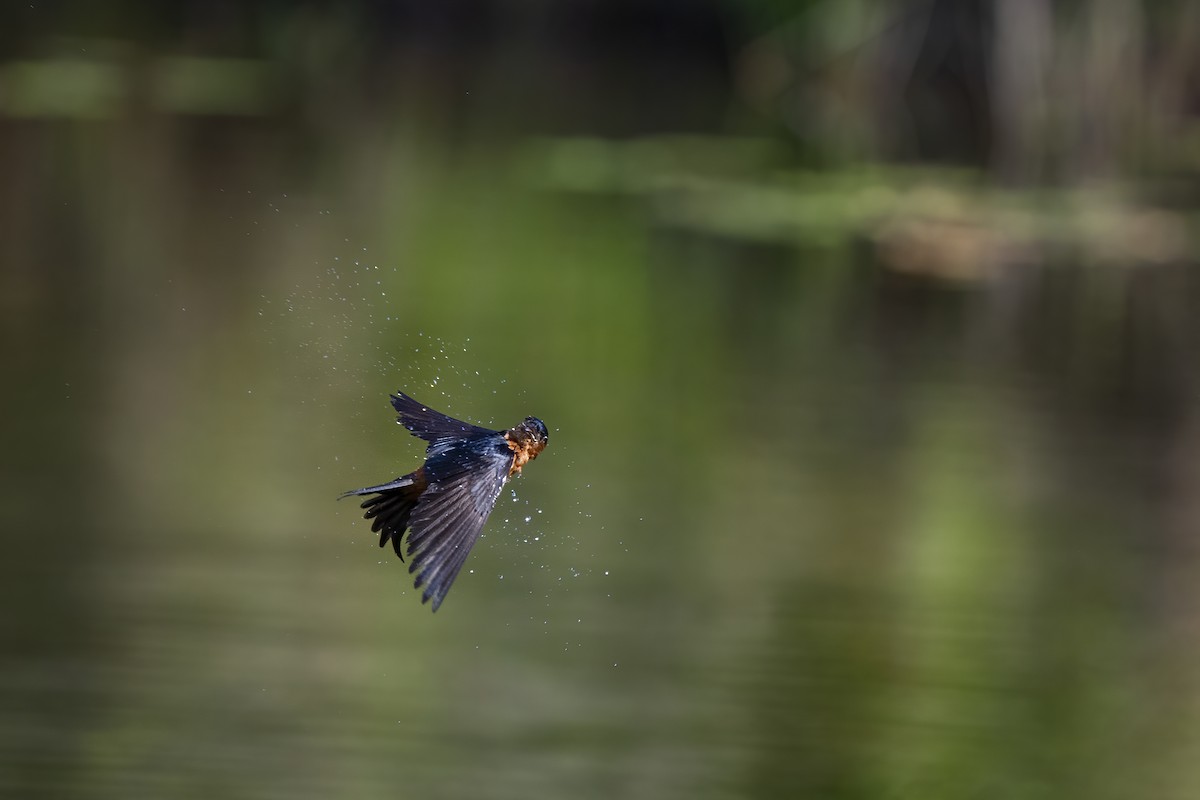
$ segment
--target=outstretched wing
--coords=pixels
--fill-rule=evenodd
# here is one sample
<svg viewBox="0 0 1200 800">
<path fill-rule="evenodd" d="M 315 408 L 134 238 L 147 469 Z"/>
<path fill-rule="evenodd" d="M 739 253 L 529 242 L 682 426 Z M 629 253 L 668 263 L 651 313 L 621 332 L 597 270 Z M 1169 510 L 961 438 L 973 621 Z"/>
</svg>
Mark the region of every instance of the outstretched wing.
<svg viewBox="0 0 1200 800">
<path fill-rule="evenodd" d="M 402 392 L 398 392 L 391 396 L 391 402 L 398 414 L 398 422 L 414 435 L 430 443 L 430 449 L 448 441 L 498 434 L 499 432 L 462 422 L 427 407 Z"/>
<path fill-rule="evenodd" d="M 429 484 L 411 516 L 408 551 L 411 561 L 409 572 L 416 574 L 414 588 L 424 587 L 422 602 L 432 601 L 433 611 L 437 610 L 464 563 L 496 501 L 509 474 L 514 454 L 501 439 L 469 440 L 441 448 L 426 461 L 425 470 Z"/>
</svg>

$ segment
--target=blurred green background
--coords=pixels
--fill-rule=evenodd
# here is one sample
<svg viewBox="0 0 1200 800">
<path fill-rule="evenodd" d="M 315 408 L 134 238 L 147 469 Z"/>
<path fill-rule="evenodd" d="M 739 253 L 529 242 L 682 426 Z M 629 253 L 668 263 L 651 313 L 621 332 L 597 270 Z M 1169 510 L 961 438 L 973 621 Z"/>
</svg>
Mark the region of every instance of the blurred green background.
<svg viewBox="0 0 1200 800">
<path fill-rule="evenodd" d="M 4 797 L 158 798 L 1193 798 L 1200 795 L 1200 234 L 1200 3 L 1111 0 L 968 2 L 632 0 L 91 3 L 10 3 L 0 13 L 0 300 L 4 361 L 0 592 L 0 792 Z M 534 413 L 551 428 L 550 449 L 507 490 L 441 612 L 422 607 L 406 572 L 339 492 L 412 470 L 423 448 L 396 425 L 386 395 L 397 388 L 470 421 L 504 428 Z"/>
</svg>

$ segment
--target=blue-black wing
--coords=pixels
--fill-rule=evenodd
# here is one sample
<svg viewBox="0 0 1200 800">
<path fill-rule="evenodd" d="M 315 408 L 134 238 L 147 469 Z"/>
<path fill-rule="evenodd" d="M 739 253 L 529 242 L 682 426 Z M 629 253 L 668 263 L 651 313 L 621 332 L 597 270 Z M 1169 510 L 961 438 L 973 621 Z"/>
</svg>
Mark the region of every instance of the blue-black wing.
<svg viewBox="0 0 1200 800">
<path fill-rule="evenodd" d="M 493 509 L 512 466 L 514 455 L 500 436 L 431 445 L 430 455 L 424 467 L 428 485 L 411 515 L 408 551 L 411 561 L 409 572 L 416 574 L 414 588 L 424 587 L 422 602 L 432 601 L 432 609 L 436 611 L 462 567 L 484 524 Z"/>
<path fill-rule="evenodd" d="M 450 417 L 425 406 L 402 392 L 398 392 L 391 396 L 391 402 L 398 415 L 398 422 L 414 435 L 429 442 L 429 449 L 450 441 L 498 434 L 499 432 L 473 425 Z"/>
</svg>

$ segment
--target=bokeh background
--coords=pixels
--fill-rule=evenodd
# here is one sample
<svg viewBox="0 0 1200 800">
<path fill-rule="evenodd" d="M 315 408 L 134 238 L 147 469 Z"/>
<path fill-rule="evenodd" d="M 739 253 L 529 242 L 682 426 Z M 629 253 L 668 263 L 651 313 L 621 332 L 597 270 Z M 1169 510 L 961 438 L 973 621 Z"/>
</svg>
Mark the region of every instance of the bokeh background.
<svg viewBox="0 0 1200 800">
<path fill-rule="evenodd" d="M 256 3 L 29 0 L 0 9 L 0 318 L 3 334 L 0 614 L 0 794 L 6 797 L 155 798 L 1193 798 L 1200 795 L 1200 2 L 1118 0 L 744 0 L 380 0 Z M 395 424 L 386 394 L 400 387 L 438 409 L 501 428 L 536 413 L 551 427 L 551 446 L 506 492 L 444 607 L 434 616 L 342 492 L 412 470 L 423 448 Z"/>
</svg>

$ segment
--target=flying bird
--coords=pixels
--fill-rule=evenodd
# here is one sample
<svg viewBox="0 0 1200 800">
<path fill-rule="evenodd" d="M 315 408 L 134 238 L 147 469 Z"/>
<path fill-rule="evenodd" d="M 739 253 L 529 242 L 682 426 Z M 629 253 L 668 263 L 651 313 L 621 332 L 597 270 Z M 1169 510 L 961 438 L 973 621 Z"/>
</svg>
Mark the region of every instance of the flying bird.
<svg viewBox="0 0 1200 800">
<path fill-rule="evenodd" d="M 415 574 L 414 588 L 423 589 L 422 602 L 432 602 L 432 610 L 438 610 L 495 505 L 504 484 L 545 448 L 549 431 L 541 420 L 531 416 L 506 431 L 496 431 L 463 422 L 428 408 L 400 391 L 390 397 L 401 425 L 428 444 L 425 463 L 416 470 L 390 482 L 345 492 L 340 498 L 355 495 L 369 496 L 360 504 L 365 511 L 364 518 L 372 520 L 372 531 L 380 533 L 381 548 L 389 542 L 401 560 L 410 557 L 409 574 Z M 408 528 L 407 548 L 403 547 L 404 533 Z"/>
</svg>

